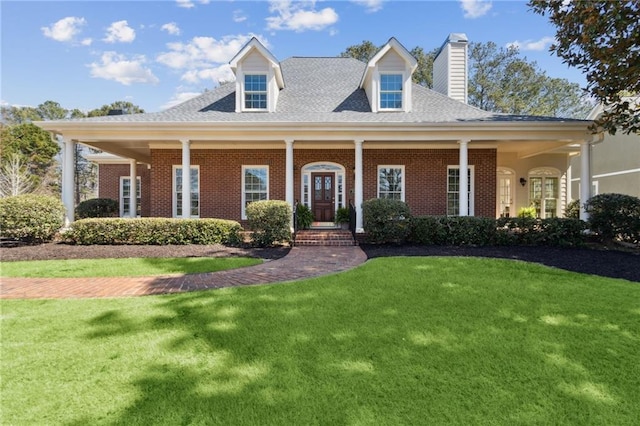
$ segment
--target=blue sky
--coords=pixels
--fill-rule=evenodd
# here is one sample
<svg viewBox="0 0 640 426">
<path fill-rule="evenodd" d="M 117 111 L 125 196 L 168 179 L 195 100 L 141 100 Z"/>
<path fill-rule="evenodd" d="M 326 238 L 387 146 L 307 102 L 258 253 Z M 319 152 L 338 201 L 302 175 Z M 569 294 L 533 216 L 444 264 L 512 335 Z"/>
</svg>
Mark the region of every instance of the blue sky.
<svg viewBox="0 0 640 426">
<path fill-rule="evenodd" d="M 472 0 L 420 1 L 347 0 L 341 1 L 226 1 L 210 0 L 118 1 L 0 1 L 1 31 L 0 103 L 7 105 L 35 106 L 47 100 L 57 101 L 65 108 L 78 108 L 86 111 L 119 100 L 126 100 L 143 107 L 147 112 L 158 111 L 216 86 L 218 81 L 232 79 L 227 63 L 251 37 L 257 36 L 280 61 L 292 56 L 336 56 L 347 47 L 368 40 L 380 46 L 393 36 L 409 49 L 420 45 L 427 51 L 439 46 L 450 32 L 465 32 L 470 41 L 481 42 L 493 41 L 502 47 L 517 42 L 523 55 L 539 64 L 550 76 L 564 78 L 584 86 L 585 80 L 581 73 L 562 64 L 561 60 L 547 52 L 556 31 L 545 18 L 529 11 L 525 1 Z"/>
</svg>

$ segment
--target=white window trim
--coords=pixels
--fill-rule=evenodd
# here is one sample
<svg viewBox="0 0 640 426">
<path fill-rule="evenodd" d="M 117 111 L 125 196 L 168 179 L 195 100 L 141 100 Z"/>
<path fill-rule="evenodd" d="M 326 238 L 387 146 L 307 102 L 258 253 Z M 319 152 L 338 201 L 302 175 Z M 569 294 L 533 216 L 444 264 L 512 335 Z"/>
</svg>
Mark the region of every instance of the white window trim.
<svg viewBox="0 0 640 426">
<path fill-rule="evenodd" d="M 406 77 L 404 72 L 398 72 L 386 71 L 378 73 L 378 91 L 377 98 L 378 110 L 387 112 L 392 111 L 405 111 L 406 107 L 406 98 L 405 94 L 407 85 L 406 82 Z M 402 106 L 399 108 L 383 108 L 381 100 L 382 90 L 382 75 L 399 75 L 402 80 L 401 96 L 401 100 Z"/>
<path fill-rule="evenodd" d="M 469 184 L 470 188 L 469 197 L 469 209 L 468 216 L 475 216 L 475 165 L 467 165 L 470 172 L 470 179 Z M 460 165 L 448 165 L 447 168 L 447 173 L 446 177 L 447 181 L 446 183 L 447 205 L 447 211 L 448 209 L 448 194 L 450 193 L 449 188 L 448 182 L 449 174 L 449 170 L 454 169 L 460 169 Z M 449 215 L 448 212 L 445 214 Z M 459 217 L 459 211 L 458 214 Z"/>
<path fill-rule="evenodd" d="M 241 85 L 242 89 L 241 104 L 241 110 L 247 112 L 269 112 L 271 108 L 270 83 L 270 77 L 269 73 L 263 72 L 244 72 L 242 76 Z M 261 92 L 254 92 L 246 90 L 246 80 L 245 80 L 247 76 L 254 76 L 252 75 L 261 76 L 265 76 L 266 84 L 265 94 L 266 96 L 266 108 L 247 108 L 245 102 L 245 95 L 248 93 L 263 93 Z"/>
<path fill-rule="evenodd" d="M 130 176 L 120 176 L 119 191 L 119 216 L 124 218 L 124 208 L 123 183 L 125 179 L 130 181 Z M 136 193 L 136 197 L 137 201 L 139 199 L 141 204 L 141 195 L 142 191 L 141 178 L 140 176 L 136 176 L 136 181 L 140 183 L 140 194 Z M 141 217 L 139 214 L 135 217 Z M 136 191 L 137 193 L 137 184 L 136 186 Z M 137 205 L 136 208 L 137 210 Z"/>
<path fill-rule="evenodd" d="M 176 169 L 182 169 L 182 165 L 173 165 L 172 168 L 172 217 L 174 218 L 183 217 L 177 215 L 177 202 L 176 179 Z M 198 214 L 189 216 L 192 218 L 199 218 L 200 216 L 201 205 L 200 188 L 200 165 L 191 165 L 190 168 L 192 171 L 197 170 L 198 181 L 197 182 L 198 204 Z M 190 203 L 189 208 L 190 210 Z M 184 210 L 184 204 L 183 207 Z"/>
<path fill-rule="evenodd" d="M 397 169 L 401 169 L 401 201 L 405 202 L 405 183 L 406 179 L 405 166 L 403 165 L 377 165 L 377 176 L 376 174 L 377 181 L 377 198 L 380 198 L 380 170 L 390 168 Z"/>
<path fill-rule="evenodd" d="M 242 165 L 241 190 L 241 217 L 243 221 L 247 219 L 245 206 L 246 202 L 245 177 L 247 169 L 266 169 L 267 174 L 266 179 L 266 199 L 269 200 L 270 188 L 270 183 L 269 185 L 270 177 L 270 171 L 268 165 Z"/>
<path fill-rule="evenodd" d="M 546 199 L 544 196 L 545 187 L 547 178 L 556 178 L 558 183 L 556 202 L 555 217 L 562 217 L 561 213 L 562 211 L 562 196 L 561 191 L 562 179 L 560 170 L 552 167 L 536 167 L 536 168 L 529 170 L 528 177 L 529 182 L 528 185 L 530 185 L 531 178 L 541 178 L 542 192 L 543 198 L 542 196 L 540 207 L 541 217 L 543 217 L 546 210 Z M 531 189 L 527 187 L 527 198 L 530 204 L 531 202 Z"/>
</svg>

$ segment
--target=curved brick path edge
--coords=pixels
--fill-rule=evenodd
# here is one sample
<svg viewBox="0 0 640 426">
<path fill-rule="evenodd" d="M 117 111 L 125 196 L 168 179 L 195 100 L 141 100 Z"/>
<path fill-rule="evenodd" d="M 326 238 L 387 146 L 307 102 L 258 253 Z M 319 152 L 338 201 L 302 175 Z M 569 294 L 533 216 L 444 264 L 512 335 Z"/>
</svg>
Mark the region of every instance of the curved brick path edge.
<svg viewBox="0 0 640 426">
<path fill-rule="evenodd" d="M 327 247 L 306 246 L 292 248 L 285 257 L 253 266 L 210 273 L 147 277 L 72 278 L 1 278 L 0 299 L 37 299 L 125 297 L 185 292 L 228 287 L 276 283 L 303 279 L 345 271 L 364 263 L 367 259 L 366 254 L 357 246 Z"/>
</svg>

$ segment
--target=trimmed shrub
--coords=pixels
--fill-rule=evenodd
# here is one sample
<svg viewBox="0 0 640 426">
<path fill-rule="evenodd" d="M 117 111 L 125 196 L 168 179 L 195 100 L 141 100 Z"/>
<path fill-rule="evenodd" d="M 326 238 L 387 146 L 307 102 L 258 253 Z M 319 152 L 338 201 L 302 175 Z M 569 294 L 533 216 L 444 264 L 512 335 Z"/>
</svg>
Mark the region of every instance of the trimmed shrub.
<svg viewBox="0 0 640 426">
<path fill-rule="evenodd" d="M 266 200 L 262 201 L 256 201 L 247 205 L 246 212 L 249 226 L 253 232 L 252 238 L 255 245 L 262 246 L 270 246 L 278 242 L 289 242 L 291 239 L 291 226 L 292 210 L 290 205 L 286 201 L 276 200 Z"/>
<path fill-rule="evenodd" d="M 496 240 L 496 219 L 480 217 L 472 217 L 422 216 L 413 218 L 410 241 L 418 244 L 433 245 L 465 245 L 482 246 L 495 244 Z"/>
<path fill-rule="evenodd" d="M 110 217 L 117 217 L 119 214 L 119 209 L 118 202 L 115 200 L 107 198 L 94 198 L 82 202 L 76 207 L 75 214 L 77 219 Z"/>
<path fill-rule="evenodd" d="M 629 195 L 608 193 L 594 196 L 585 203 L 585 208 L 589 216 L 588 223 L 588 227 L 599 235 L 603 241 L 618 240 L 632 243 L 636 243 L 640 242 L 640 199 Z"/>
<path fill-rule="evenodd" d="M 340 224 L 347 223 L 347 225 L 350 221 L 350 212 L 348 207 L 339 207 L 336 212 L 335 223 Z"/>
<path fill-rule="evenodd" d="M 580 201 L 581 200 L 577 199 L 576 200 L 572 200 L 567 206 L 564 213 L 565 217 L 568 218 L 579 219 L 580 209 Z"/>
<path fill-rule="evenodd" d="M 558 218 L 534 219 L 527 217 L 522 218 L 501 218 L 497 220 L 497 224 L 496 245 L 522 245 L 535 246 L 539 245 L 556 246 L 580 246 L 584 244 L 586 239 L 583 232 L 586 224 L 578 219 L 568 218 Z"/>
<path fill-rule="evenodd" d="M 313 214 L 310 208 L 303 204 L 297 204 L 296 209 L 296 220 L 298 229 L 309 229 L 313 221 Z"/>
<path fill-rule="evenodd" d="M 363 213 L 364 229 L 366 233 L 367 242 L 379 244 L 390 243 L 400 244 L 404 243 L 411 231 L 411 216 L 409 208 L 406 203 L 399 200 L 385 199 L 371 199 L 363 202 Z"/>
<path fill-rule="evenodd" d="M 39 242 L 50 241 L 53 237 L 63 226 L 65 209 L 61 201 L 55 197 L 27 194 L 0 199 L 0 236 L 27 242 Z"/>
<path fill-rule="evenodd" d="M 238 222 L 229 220 L 215 219 L 185 219 L 151 218 L 128 219 L 114 218 L 95 218 L 75 221 L 64 235 L 67 242 L 83 245 L 140 245 L 199 244 L 203 245 L 212 244 L 239 245 L 241 241 L 240 232 L 242 228 Z"/>
</svg>

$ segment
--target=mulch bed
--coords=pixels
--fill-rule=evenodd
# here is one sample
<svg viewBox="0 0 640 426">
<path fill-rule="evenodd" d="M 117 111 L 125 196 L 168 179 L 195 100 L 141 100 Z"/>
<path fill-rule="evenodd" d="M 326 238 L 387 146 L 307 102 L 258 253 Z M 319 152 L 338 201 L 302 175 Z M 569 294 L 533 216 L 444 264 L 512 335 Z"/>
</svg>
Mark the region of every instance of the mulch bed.
<svg viewBox="0 0 640 426">
<path fill-rule="evenodd" d="M 601 247 L 594 248 L 517 247 L 468 247 L 368 245 L 361 246 L 369 258 L 392 256 L 465 256 L 503 258 L 534 262 L 571 271 L 623 279 L 640 282 L 640 250 L 619 251 Z M 5 261 L 62 259 L 101 258 L 154 257 L 219 257 L 238 256 L 268 259 L 278 259 L 289 253 L 289 247 L 258 248 L 244 247 L 228 247 L 220 245 L 191 245 L 145 246 L 124 245 L 118 246 L 82 246 L 52 243 L 36 245 L 24 245 L 13 247 L 0 246 L 0 260 Z"/>
</svg>

